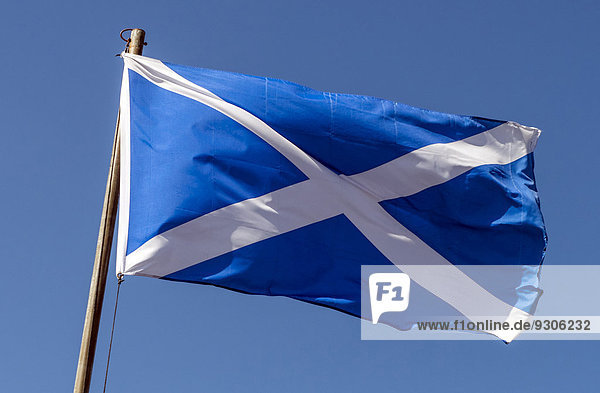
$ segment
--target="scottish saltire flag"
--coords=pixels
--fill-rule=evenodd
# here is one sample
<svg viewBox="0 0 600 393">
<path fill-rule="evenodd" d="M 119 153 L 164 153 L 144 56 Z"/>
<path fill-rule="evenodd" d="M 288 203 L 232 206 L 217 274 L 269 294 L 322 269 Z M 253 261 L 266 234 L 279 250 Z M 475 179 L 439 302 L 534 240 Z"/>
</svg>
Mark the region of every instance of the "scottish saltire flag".
<svg viewBox="0 0 600 393">
<path fill-rule="evenodd" d="M 286 296 L 360 316 L 361 265 L 397 265 L 411 280 L 465 315 L 506 315 L 507 319 L 527 319 L 539 296 L 538 275 L 547 241 L 534 179 L 532 154 L 541 131 L 515 123 L 439 113 L 371 97 L 320 92 L 287 81 L 175 65 L 140 56 L 123 54 L 125 64 L 121 97 L 121 189 L 117 269 L 119 273 L 214 285 L 251 294 Z M 512 301 L 500 300 L 465 274 L 456 265 L 525 265 Z M 421 266 L 444 265 L 444 275 L 428 274 Z"/>
</svg>

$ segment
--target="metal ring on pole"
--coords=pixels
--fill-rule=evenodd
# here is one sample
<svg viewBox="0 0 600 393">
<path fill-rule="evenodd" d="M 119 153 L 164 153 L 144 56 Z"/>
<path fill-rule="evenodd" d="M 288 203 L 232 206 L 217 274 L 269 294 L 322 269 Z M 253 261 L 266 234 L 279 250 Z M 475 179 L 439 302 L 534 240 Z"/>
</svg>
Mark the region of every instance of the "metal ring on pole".
<svg viewBox="0 0 600 393">
<path fill-rule="evenodd" d="M 128 29 L 123 29 L 120 33 L 120 38 L 125 41 L 128 42 L 131 40 L 129 38 L 127 39 L 123 37 L 123 33 L 127 32 L 128 31 L 133 31 L 133 29 L 131 28 L 126 28 Z"/>
</svg>

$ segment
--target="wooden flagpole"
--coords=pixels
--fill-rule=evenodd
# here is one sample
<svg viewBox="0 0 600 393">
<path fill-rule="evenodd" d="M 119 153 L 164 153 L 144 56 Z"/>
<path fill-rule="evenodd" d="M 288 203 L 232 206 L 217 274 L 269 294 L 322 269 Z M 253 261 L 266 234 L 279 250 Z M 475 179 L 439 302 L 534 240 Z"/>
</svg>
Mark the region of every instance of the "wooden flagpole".
<svg viewBox="0 0 600 393">
<path fill-rule="evenodd" d="M 119 174 L 120 162 L 119 116 L 117 122 L 103 207 L 88 300 L 74 389 L 74 393 L 89 393 L 95 352 L 107 277 L 119 196 L 119 186 L 120 178 Z M 141 29 L 132 29 L 126 52 L 142 56 L 145 35 L 145 31 Z"/>
</svg>

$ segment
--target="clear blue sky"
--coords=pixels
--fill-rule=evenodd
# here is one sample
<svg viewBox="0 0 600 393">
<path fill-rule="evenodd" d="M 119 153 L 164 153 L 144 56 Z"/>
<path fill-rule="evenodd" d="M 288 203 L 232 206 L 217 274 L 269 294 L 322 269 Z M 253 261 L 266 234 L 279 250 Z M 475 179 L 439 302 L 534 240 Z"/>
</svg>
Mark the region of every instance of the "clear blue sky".
<svg viewBox="0 0 600 393">
<path fill-rule="evenodd" d="M 287 79 L 321 90 L 371 95 L 440 111 L 517 121 L 544 130 L 536 152 L 537 180 L 550 239 L 546 264 L 598 264 L 599 208 L 597 203 L 600 135 L 596 121 L 600 100 L 600 4 L 596 1 L 456 1 L 257 1 L 200 1 L 6 2 L 0 15 L 2 50 L 0 181 L 0 258 L 3 268 L 0 283 L 0 392 L 64 392 L 72 390 L 116 115 L 122 63 L 114 55 L 124 48 L 118 32 L 125 27 L 142 27 L 148 31 L 145 54 L 172 62 Z M 360 321 L 341 313 L 287 299 L 243 295 L 216 288 L 128 276 L 122 289 L 109 385 L 110 392 L 437 392 L 550 392 L 598 390 L 599 342 L 406 342 L 360 342 Z M 92 392 L 101 391 L 116 281 L 111 264 Z"/>
</svg>

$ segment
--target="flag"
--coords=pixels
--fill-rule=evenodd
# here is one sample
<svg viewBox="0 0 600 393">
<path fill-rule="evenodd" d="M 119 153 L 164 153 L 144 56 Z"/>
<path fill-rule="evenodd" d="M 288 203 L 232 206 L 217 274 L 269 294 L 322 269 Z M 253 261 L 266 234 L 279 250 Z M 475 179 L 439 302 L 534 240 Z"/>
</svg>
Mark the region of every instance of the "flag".
<svg viewBox="0 0 600 393">
<path fill-rule="evenodd" d="M 538 276 L 547 243 L 534 177 L 532 154 L 541 131 L 515 123 L 435 112 L 371 97 L 320 92 L 288 81 L 182 66 L 126 53 L 120 104 L 121 182 L 117 273 L 212 285 L 246 293 L 289 297 L 360 316 L 361 265 L 396 265 L 418 284 L 466 316 L 478 314 L 473 299 L 489 299 L 486 304 L 500 315 L 527 317 L 539 298 Z M 498 300 L 457 268 L 461 265 L 521 265 L 531 267 L 523 270 L 512 301 Z M 441 265 L 447 267 L 443 279 L 411 266 Z"/>
</svg>

